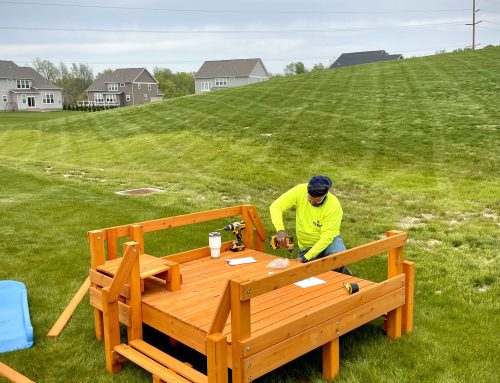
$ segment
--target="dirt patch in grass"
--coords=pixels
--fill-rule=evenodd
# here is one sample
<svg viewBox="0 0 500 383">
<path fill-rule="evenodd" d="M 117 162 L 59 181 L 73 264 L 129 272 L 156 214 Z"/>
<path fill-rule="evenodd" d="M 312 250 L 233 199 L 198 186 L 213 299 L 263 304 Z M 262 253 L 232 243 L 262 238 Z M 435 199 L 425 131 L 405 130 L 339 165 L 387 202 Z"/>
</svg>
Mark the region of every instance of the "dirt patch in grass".
<svg viewBox="0 0 500 383">
<path fill-rule="evenodd" d="M 164 190 L 155 188 L 135 188 L 137 189 L 132 189 L 120 191 L 116 192 L 116 194 L 123 195 L 147 195 L 155 193 L 164 192 Z"/>
<path fill-rule="evenodd" d="M 422 226 L 425 222 L 422 221 L 424 221 L 432 219 L 436 217 L 434 214 L 419 214 L 415 216 L 409 216 L 402 219 L 398 224 L 401 228 L 405 229 L 409 229 L 409 228 Z"/>
</svg>

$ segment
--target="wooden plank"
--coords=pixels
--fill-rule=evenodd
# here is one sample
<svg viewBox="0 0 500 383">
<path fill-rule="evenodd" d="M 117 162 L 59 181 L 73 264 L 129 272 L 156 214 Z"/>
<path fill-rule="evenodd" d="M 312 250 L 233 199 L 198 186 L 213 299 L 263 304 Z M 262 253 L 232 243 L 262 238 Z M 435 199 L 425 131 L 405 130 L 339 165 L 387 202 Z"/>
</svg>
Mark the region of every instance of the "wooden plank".
<svg viewBox="0 0 500 383">
<path fill-rule="evenodd" d="M 339 346 L 339 338 L 336 338 L 331 341 L 323 345 L 322 350 L 323 379 L 328 380 L 333 380 L 339 373 L 339 368 L 340 364 L 339 361 L 340 357 Z"/>
<path fill-rule="evenodd" d="M 114 349 L 120 342 L 119 316 L 118 311 L 118 301 L 112 301 L 112 303 L 107 303 L 111 300 L 106 289 L 102 289 L 103 313 L 104 334 L 106 367 L 108 371 L 113 373 L 118 372 L 122 369 L 122 364 L 117 361 L 114 357 Z"/>
<path fill-rule="evenodd" d="M 212 383 L 228 383 L 227 351 L 227 338 L 218 332 L 207 336 L 207 361 L 208 381 Z"/>
<path fill-rule="evenodd" d="M 327 321 L 331 318 L 338 317 L 367 303 L 375 301 L 389 294 L 404 288 L 404 274 L 377 284 L 371 285 L 355 294 L 351 295 L 346 294 L 338 300 L 322 305 L 318 305 L 317 310 L 312 313 L 306 312 L 301 315 L 293 316 L 280 322 L 278 326 L 269 328 L 246 340 L 242 341 L 241 349 L 241 353 L 244 357 L 248 357 L 287 339 Z"/>
<path fill-rule="evenodd" d="M 130 226 L 130 235 L 131 241 L 134 241 L 138 243 L 139 254 L 144 254 L 144 239 L 143 226 L 139 224 L 133 224 L 131 225 Z"/>
<path fill-rule="evenodd" d="M 57 337 L 64 328 L 68 322 L 76 308 L 86 294 L 90 286 L 90 279 L 88 276 L 79 289 L 61 315 L 50 330 L 47 335 L 49 337 Z"/>
<path fill-rule="evenodd" d="M 130 346 L 159 363 L 168 368 L 187 379 L 194 382 L 204 383 L 208 382 L 207 376 L 169 355 L 142 340 L 134 340 L 129 343 Z"/>
<path fill-rule="evenodd" d="M 105 260 L 104 243 L 106 235 L 105 231 L 99 230 L 93 231 L 88 231 L 88 238 L 90 251 L 91 261 L 91 268 L 95 269 L 99 266 L 104 264 Z"/>
<path fill-rule="evenodd" d="M 180 265 L 177 263 L 165 260 L 165 261 L 169 267 L 169 269 L 166 282 L 166 287 L 168 291 L 173 291 L 171 292 L 177 291 L 181 289 L 181 280 Z"/>
<path fill-rule="evenodd" d="M 111 285 L 102 289 L 107 291 L 106 297 L 112 300 L 107 302 L 113 302 L 118 300 L 119 295 L 121 288 L 125 282 L 128 278 L 134 263 L 138 262 L 138 258 L 139 254 L 136 242 L 128 242 L 124 244 L 124 254 L 123 259 L 113 280 Z"/>
<path fill-rule="evenodd" d="M 140 272 L 139 266 L 138 255 L 136 258 L 135 263 L 134 261 L 130 270 L 128 282 L 130 287 L 130 297 L 127 301 L 127 303 L 130 307 L 131 320 L 131 324 L 127 328 L 128 340 L 129 342 L 135 339 L 142 339 L 143 334 L 142 331 L 143 324 L 142 323 L 142 315 L 141 288 L 141 284 L 139 272 Z"/>
<path fill-rule="evenodd" d="M 383 239 L 363 245 L 310 262 L 303 264 L 299 267 L 284 270 L 279 273 L 242 283 L 240 287 L 240 297 L 244 300 L 252 298 L 287 285 L 318 274 L 370 257 L 404 245 L 407 237 L 406 233 L 401 233 L 388 238 Z"/>
<path fill-rule="evenodd" d="M 261 241 L 264 242 L 266 239 L 266 231 L 264 227 L 263 223 L 259 215 L 255 206 L 251 205 L 246 205 L 245 207 L 247 210 L 247 214 L 249 215 Z"/>
<path fill-rule="evenodd" d="M 90 303 L 94 308 L 100 312 L 104 311 L 103 310 L 102 299 L 102 294 L 100 290 L 94 287 L 90 287 L 89 290 L 90 299 Z M 119 301 L 118 302 L 119 321 L 125 325 L 130 327 L 131 323 L 130 306 L 129 306 L 123 302 Z"/>
<path fill-rule="evenodd" d="M 333 318 L 270 347 L 266 348 L 261 352 L 243 359 L 243 373 L 244 381 L 253 380 L 318 347 L 346 333 L 351 330 L 376 318 L 386 312 L 400 305 L 404 302 L 404 288 L 401 288 L 375 300 L 359 306 L 339 316 Z"/>
<path fill-rule="evenodd" d="M 159 378 L 165 382 L 170 383 L 192 383 L 174 372 L 163 366 L 157 362 L 137 351 L 133 348 L 126 344 L 120 344 L 115 347 L 116 352 L 153 374 L 153 376 Z"/>
<path fill-rule="evenodd" d="M 416 267 L 414 262 L 409 261 L 405 260 L 403 263 L 403 267 L 406 278 L 405 303 L 402 310 L 402 333 L 408 333 L 413 331 L 413 322 L 414 300 L 414 291 L 415 269 Z"/>
<path fill-rule="evenodd" d="M 89 272 L 89 277 L 91 282 L 96 285 L 102 287 L 106 287 L 110 286 L 112 282 L 112 278 L 101 273 L 97 271 L 90 269 Z M 120 295 L 126 298 L 130 298 L 130 291 L 129 287 L 126 283 L 122 288 L 120 292 Z"/>
<path fill-rule="evenodd" d="M 246 248 L 252 249 L 254 248 L 253 235 L 253 222 L 249 214 L 247 206 L 242 206 L 242 219 L 246 224 L 246 228 L 241 232 L 243 243 L 244 243 Z"/>
<path fill-rule="evenodd" d="M 231 280 L 230 283 L 231 311 L 231 325 L 232 347 L 232 383 L 242 383 L 248 381 L 243 379 L 243 368 L 239 350 L 239 342 L 251 336 L 250 313 L 250 300 L 241 301 L 239 296 L 240 282 L 239 280 Z"/>
<path fill-rule="evenodd" d="M 107 229 L 106 231 L 107 253 L 107 258 L 108 260 L 112 260 L 118 258 L 118 242 L 117 233 L 116 229 Z"/>
<path fill-rule="evenodd" d="M 203 247 L 191 250 L 162 257 L 162 259 L 166 259 L 177 263 L 182 264 L 200 259 L 207 257 L 210 257 L 210 250 L 209 246 L 205 246 L 207 247 Z M 221 244 L 221 253 L 229 250 L 232 241 L 228 241 Z"/>
<path fill-rule="evenodd" d="M 230 287 L 230 283 L 231 282 L 227 281 L 223 292 L 220 297 L 219 302 L 217 306 L 216 313 L 209 328 L 208 335 L 222 332 L 229 316 L 231 303 Z"/>
<path fill-rule="evenodd" d="M 16 383 L 34 383 L 34 382 L 25 376 L 21 374 L 17 371 L 13 369 L 5 364 L 1 362 L 0 363 L 0 376 L 4 376 L 5 378 L 11 382 Z"/>
<path fill-rule="evenodd" d="M 394 310 L 388 313 L 386 322 L 387 334 L 391 339 L 396 339 L 401 336 L 402 324 L 402 316 L 403 312 L 402 307 L 399 307 Z M 390 249 L 388 255 L 388 279 L 396 275 L 403 273 L 403 246 L 401 246 Z M 386 233 L 389 238 L 399 235 L 403 232 L 399 231 L 393 230 Z"/>
<path fill-rule="evenodd" d="M 200 212 L 155 220 L 140 222 L 139 224 L 143 226 L 144 233 L 188 225 L 198 223 L 214 220 L 222 218 L 240 215 L 242 210 L 241 206 L 236 206 L 232 207 Z"/>
</svg>

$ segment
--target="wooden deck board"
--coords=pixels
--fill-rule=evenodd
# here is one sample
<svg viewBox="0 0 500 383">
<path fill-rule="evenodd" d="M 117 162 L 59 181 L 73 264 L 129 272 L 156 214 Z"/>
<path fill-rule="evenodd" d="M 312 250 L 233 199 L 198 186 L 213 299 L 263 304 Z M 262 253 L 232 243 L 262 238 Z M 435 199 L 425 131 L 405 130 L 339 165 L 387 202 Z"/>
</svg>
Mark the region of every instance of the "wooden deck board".
<svg viewBox="0 0 500 383">
<path fill-rule="evenodd" d="M 162 330 L 168 329 L 167 333 L 180 341 L 200 351 L 204 349 L 204 340 L 201 334 L 206 335 L 215 314 L 218 302 L 227 280 L 236 278 L 253 279 L 269 275 L 269 273 L 279 273 L 281 269 L 271 269 L 265 267 L 275 256 L 253 250 L 247 250 L 240 252 L 222 252 L 220 259 L 203 258 L 181 264 L 181 272 L 183 279 L 181 290 L 173 292 L 166 291 L 160 284 L 155 284 L 149 281 L 142 298 L 143 304 L 154 310 L 155 316 L 159 316 L 152 325 L 162 322 Z M 341 274 L 332 271 L 316 276 L 327 283 L 303 289 L 293 284 L 255 298 L 251 302 L 251 323 L 252 335 L 267 331 L 281 321 L 314 312 L 320 307 L 332 304 L 348 294 L 341 284 L 346 281 L 358 283 L 362 288 L 374 283 L 362 279 Z M 255 257 L 257 263 L 234 266 L 229 266 L 225 259 L 248 257 Z M 222 333 L 228 337 L 228 343 L 231 343 L 230 316 Z M 199 335 L 188 340 L 185 333 L 189 327 Z M 292 260 L 287 270 L 301 265 L 297 262 Z M 182 332 L 175 328 L 183 327 Z M 194 347 L 192 343 L 199 343 Z"/>
</svg>

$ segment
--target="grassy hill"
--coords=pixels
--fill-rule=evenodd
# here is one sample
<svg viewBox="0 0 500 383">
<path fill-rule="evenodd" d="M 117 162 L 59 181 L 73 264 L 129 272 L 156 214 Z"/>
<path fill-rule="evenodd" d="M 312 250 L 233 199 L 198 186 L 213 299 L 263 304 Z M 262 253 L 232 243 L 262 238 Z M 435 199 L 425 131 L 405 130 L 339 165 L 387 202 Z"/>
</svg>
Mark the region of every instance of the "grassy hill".
<svg viewBox="0 0 500 383">
<path fill-rule="evenodd" d="M 344 207 L 342 234 L 348 248 L 377 239 L 387 229 L 404 229 L 411 237 L 404 256 L 417 263 L 414 333 L 392 343 L 374 326 L 365 326 L 341 338 L 341 374 L 337 382 L 474 382 L 498 382 L 500 371 L 496 358 L 500 325 L 499 196 L 500 47 L 336 69 L 282 78 L 250 86 L 175 99 L 150 105 L 93 113 L 72 112 L 0 115 L 0 279 L 18 279 L 27 284 L 36 344 L 32 349 L 0 355 L 0 359 L 38 382 L 123 382 L 150 381 L 143 371 L 130 366 L 115 377 L 104 370 L 103 345 L 94 341 L 91 309 L 83 302 L 59 340 L 47 340 L 46 334 L 87 275 L 89 261 L 86 234 L 87 230 L 244 203 L 256 204 L 269 232 L 273 231 L 267 207 L 281 193 L 316 174 L 328 174 L 334 181 L 334 191 Z M 321 382 L 321 352 L 313 352 L 256 382 L 295 382 L 301 378 Z M 188 239 L 177 236 L 157 237 L 151 244 L 151 252 L 159 256 L 206 243 L 207 226 L 190 231 Z M 351 267 L 358 276 L 377 279 L 386 274 L 383 256 Z M 166 193 L 137 197 L 115 195 L 114 191 L 143 186 L 163 187 Z M 286 217 L 287 226 L 293 233 L 294 223 L 292 214 Z"/>
</svg>

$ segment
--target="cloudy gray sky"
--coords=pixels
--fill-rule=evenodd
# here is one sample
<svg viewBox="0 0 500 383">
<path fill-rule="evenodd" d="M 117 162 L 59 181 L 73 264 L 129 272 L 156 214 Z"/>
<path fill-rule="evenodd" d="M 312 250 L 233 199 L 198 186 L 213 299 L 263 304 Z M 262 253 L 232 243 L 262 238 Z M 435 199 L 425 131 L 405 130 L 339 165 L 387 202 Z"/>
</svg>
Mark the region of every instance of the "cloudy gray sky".
<svg viewBox="0 0 500 383">
<path fill-rule="evenodd" d="M 440 50 L 451 50 L 470 46 L 472 42 L 472 28 L 464 24 L 472 22 L 472 0 L 352 0 L 346 1 L 298 0 L 257 0 L 245 2 L 224 0 L 203 1 L 178 0 L 170 1 L 148 0 L 141 1 L 111 0 L 70 1 L 64 0 L 0 1 L 0 59 L 14 61 L 19 65 L 29 65 L 37 57 L 57 63 L 84 63 L 92 66 L 95 74 L 107 68 L 136 67 L 166 67 L 176 71 L 196 71 L 205 60 L 261 57 L 270 73 L 282 73 L 285 66 L 292 61 L 303 61 L 307 68 L 319 62 L 327 65 L 335 60 L 341 53 L 370 50 L 385 50 L 390 54 L 402 53 L 405 57 L 430 55 Z M 477 16 L 476 43 L 481 47 L 500 44 L 500 0 L 476 0 Z"/>
</svg>

